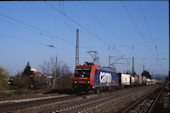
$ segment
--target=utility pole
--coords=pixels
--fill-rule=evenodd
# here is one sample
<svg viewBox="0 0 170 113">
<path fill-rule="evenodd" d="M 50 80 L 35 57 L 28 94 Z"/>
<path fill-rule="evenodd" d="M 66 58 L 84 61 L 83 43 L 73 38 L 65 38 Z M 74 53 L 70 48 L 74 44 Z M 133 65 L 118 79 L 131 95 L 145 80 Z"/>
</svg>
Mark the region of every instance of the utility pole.
<svg viewBox="0 0 170 113">
<path fill-rule="evenodd" d="M 132 75 L 134 72 L 134 57 L 132 57 Z"/>
<path fill-rule="evenodd" d="M 75 62 L 75 66 L 79 65 L 79 29 L 77 29 L 76 36 L 76 53 Z"/>
</svg>

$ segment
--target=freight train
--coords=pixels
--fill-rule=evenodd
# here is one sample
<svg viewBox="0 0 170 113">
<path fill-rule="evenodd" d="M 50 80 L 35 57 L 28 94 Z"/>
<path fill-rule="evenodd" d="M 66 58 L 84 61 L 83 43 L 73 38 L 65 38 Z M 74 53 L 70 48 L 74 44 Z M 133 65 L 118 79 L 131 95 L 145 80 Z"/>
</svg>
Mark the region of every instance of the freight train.
<svg viewBox="0 0 170 113">
<path fill-rule="evenodd" d="M 92 91 L 95 93 L 99 92 L 100 91 L 108 90 L 112 90 L 119 87 L 127 87 L 132 86 L 147 85 L 156 84 L 156 80 L 154 79 L 150 79 L 145 77 L 139 76 L 137 75 L 133 76 L 129 74 L 117 73 L 112 70 L 114 69 L 108 68 L 101 68 L 96 65 L 95 65 L 92 63 L 85 62 L 85 64 L 84 65 L 80 65 L 76 66 L 76 68 L 74 74 L 73 88 L 79 93 L 82 91 L 86 92 L 91 91 Z"/>
</svg>

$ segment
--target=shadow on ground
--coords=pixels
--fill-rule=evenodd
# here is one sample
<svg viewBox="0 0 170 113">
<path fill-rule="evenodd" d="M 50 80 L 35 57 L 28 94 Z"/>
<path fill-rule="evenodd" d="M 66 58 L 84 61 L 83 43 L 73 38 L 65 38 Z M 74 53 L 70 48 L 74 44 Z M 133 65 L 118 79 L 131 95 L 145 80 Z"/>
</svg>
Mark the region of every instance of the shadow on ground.
<svg viewBox="0 0 170 113">
<path fill-rule="evenodd" d="M 75 94 L 75 91 L 72 89 L 53 89 L 49 91 L 44 93 L 45 94 L 51 94 L 55 93 L 62 94 Z"/>
</svg>

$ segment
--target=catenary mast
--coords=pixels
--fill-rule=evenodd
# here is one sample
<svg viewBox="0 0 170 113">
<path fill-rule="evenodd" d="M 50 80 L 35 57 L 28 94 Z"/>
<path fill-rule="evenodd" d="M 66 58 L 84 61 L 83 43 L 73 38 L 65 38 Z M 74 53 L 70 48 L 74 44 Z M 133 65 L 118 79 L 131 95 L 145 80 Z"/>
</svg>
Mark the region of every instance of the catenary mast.
<svg viewBox="0 0 170 113">
<path fill-rule="evenodd" d="M 75 66 L 79 65 L 79 29 L 77 29 L 76 36 L 76 53 L 75 62 Z"/>
</svg>

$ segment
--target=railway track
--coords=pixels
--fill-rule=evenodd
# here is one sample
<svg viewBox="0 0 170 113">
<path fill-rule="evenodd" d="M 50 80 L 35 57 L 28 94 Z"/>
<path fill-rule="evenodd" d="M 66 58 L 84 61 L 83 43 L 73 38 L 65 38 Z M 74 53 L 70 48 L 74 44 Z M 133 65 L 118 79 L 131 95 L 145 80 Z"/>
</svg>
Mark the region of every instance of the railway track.
<svg viewBox="0 0 170 113">
<path fill-rule="evenodd" d="M 120 100 L 125 97 L 129 95 L 132 95 L 136 93 L 141 90 L 140 88 L 134 89 L 136 88 L 123 92 L 115 93 L 113 93 L 106 95 L 101 96 L 97 96 L 94 98 L 85 98 L 80 101 L 74 102 L 75 103 L 70 103 L 63 105 L 48 109 L 40 111 L 37 111 L 37 113 L 52 113 L 50 112 L 55 113 L 77 113 L 81 112 L 81 113 L 85 112 L 92 111 L 97 108 L 97 109 L 105 105 L 115 101 Z M 97 110 L 96 112 L 98 112 Z"/>
<path fill-rule="evenodd" d="M 11 112 L 12 113 L 35 113 L 50 113 L 54 112 L 54 113 L 58 112 L 63 113 L 85 112 L 88 111 L 101 112 L 103 108 L 104 109 L 108 110 L 104 107 L 107 107 L 112 108 L 109 106 L 114 104 L 111 104 L 116 102 L 117 105 L 120 105 L 120 103 L 123 99 L 128 100 L 129 97 L 134 97 L 134 95 L 138 95 L 142 93 L 147 93 L 152 90 L 156 88 L 154 87 L 159 87 L 157 86 L 142 86 L 140 87 L 128 88 L 116 90 L 112 92 L 108 91 L 109 92 L 104 92 L 97 94 L 90 94 L 78 96 L 74 95 L 57 98 L 45 99 L 27 102 L 15 103 L 10 103 L 0 104 L 0 112 L 3 113 Z M 118 109 L 121 106 L 117 106 Z M 109 112 L 111 111 L 107 111 L 105 112 Z"/>
<path fill-rule="evenodd" d="M 158 88 L 146 95 L 135 102 L 126 108 L 122 111 L 120 112 L 123 113 L 151 113 L 152 110 L 154 106 L 161 94 L 164 88 L 165 87 L 162 87 Z"/>
<path fill-rule="evenodd" d="M 27 101 L 30 99 L 24 99 L 25 101 L 22 102 L 23 99 L 20 100 L 13 100 L 2 102 L 1 100 L 0 108 L 0 112 L 9 112 L 14 111 L 19 109 L 23 109 L 27 107 L 31 107 L 40 105 L 41 104 L 45 104 L 54 102 L 64 100 L 71 99 L 76 97 L 76 95 L 72 95 L 70 96 L 61 96 L 54 98 L 40 99 L 34 98 L 36 99 L 31 99 L 29 100 L 31 101 Z"/>
</svg>

